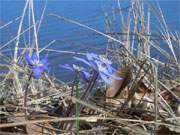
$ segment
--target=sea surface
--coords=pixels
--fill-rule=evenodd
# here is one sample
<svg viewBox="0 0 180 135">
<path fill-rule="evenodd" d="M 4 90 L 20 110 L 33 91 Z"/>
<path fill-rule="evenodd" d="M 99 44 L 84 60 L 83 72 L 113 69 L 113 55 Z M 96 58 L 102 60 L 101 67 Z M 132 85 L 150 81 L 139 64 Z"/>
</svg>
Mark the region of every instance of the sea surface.
<svg viewBox="0 0 180 135">
<path fill-rule="evenodd" d="M 73 24 L 58 19 L 50 14 L 55 14 L 63 16 L 67 18 L 75 20 L 81 23 L 103 32 L 108 32 L 108 28 L 105 19 L 110 18 L 112 22 L 112 30 L 115 32 L 120 32 L 122 27 L 120 19 L 120 15 L 117 11 L 118 7 L 118 0 L 46 0 L 34 0 L 34 5 L 35 19 L 38 20 L 40 19 L 45 6 L 46 4 L 44 15 L 40 29 L 39 28 L 38 39 L 39 47 L 41 48 L 53 41 L 55 41 L 52 45 L 47 48 L 62 51 L 79 52 L 86 53 L 87 51 L 91 52 L 92 51 L 100 54 L 105 52 L 106 47 L 107 43 L 107 39 L 91 31 Z M 22 15 L 23 9 L 25 5 L 26 0 L 0 0 L 0 27 L 12 21 L 9 25 L 0 29 L 0 47 L 5 44 L 16 36 L 18 30 L 19 20 L 15 20 Z M 44 52 L 41 56 L 48 55 L 49 59 L 50 74 L 62 79 L 65 80 L 73 79 L 68 75 L 72 74 L 68 71 L 66 71 L 58 67 L 58 64 L 72 63 L 76 63 L 73 59 L 74 54 L 59 52 L 55 52 L 51 50 L 50 52 Z M 159 0 L 158 2 L 162 10 L 165 19 L 170 29 L 179 33 L 180 29 L 180 0 Z M 20 43 L 20 47 L 24 47 L 29 44 L 32 45 L 33 43 L 32 34 L 33 36 L 33 30 L 31 29 L 29 39 L 29 32 L 25 32 L 24 36 L 21 36 Z M 0 53 L 5 54 L 9 56 L 9 58 L 13 57 L 13 49 L 16 41 L 14 41 L 4 48 L 0 50 Z M 126 9 L 130 6 L 130 2 L 127 0 L 120 0 L 120 4 L 122 9 Z M 28 9 L 25 16 L 23 24 L 23 31 L 29 27 L 28 20 Z M 157 30 L 156 19 L 152 14 L 151 19 L 154 21 L 151 21 L 152 32 Z M 121 10 L 122 14 L 127 18 L 127 10 Z M 150 0 L 150 2 L 155 3 L 158 1 L 156 0 Z M 147 7 L 145 7 L 145 11 L 147 11 Z M 0 62 L 4 62 L 1 59 Z"/>
</svg>

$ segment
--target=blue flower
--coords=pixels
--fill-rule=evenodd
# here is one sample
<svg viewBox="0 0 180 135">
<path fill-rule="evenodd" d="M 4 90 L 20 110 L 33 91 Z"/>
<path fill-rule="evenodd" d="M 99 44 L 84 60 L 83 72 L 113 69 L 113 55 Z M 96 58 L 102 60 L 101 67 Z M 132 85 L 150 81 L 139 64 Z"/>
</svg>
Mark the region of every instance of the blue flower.
<svg viewBox="0 0 180 135">
<path fill-rule="evenodd" d="M 33 51 L 31 58 L 27 52 L 26 52 L 24 56 L 24 57 L 26 61 L 32 68 L 33 73 L 36 78 L 37 76 L 37 78 L 41 76 L 43 72 L 43 70 L 48 70 L 48 67 L 46 65 L 48 61 L 48 59 L 46 56 L 44 59 L 40 60 L 39 59 L 36 53 L 34 52 Z"/>
<path fill-rule="evenodd" d="M 73 58 L 84 63 L 91 67 L 98 72 L 100 76 L 107 85 L 111 85 L 111 80 L 108 78 L 110 77 L 116 80 L 122 80 L 122 78 L 118 77 L 114 75 L 113 76 L 113 71 L 116 71 L 116 69 L 115 69 L 111 66 L 112 62 L 105 58 L 101 56 L 96 55 L 98 54 L 91 53 L 87 53 L 86 56 L 87 60 L 77 57 L 75 57 Z"/>
<path fill-rule="evenodd" d="M 73 72 L 75 72 L 79 73 L 80 78 L 81 78 L 86 81 L 88 82 L 90 78 L 91 75 L 87 72 L 83 69 L 85 68 L 79 67 L 73 64 L 71 67 L 69 64 L 64 64 L 66 65 L 58 65 L 63 68 L 64 68 Z"/>
</svg>

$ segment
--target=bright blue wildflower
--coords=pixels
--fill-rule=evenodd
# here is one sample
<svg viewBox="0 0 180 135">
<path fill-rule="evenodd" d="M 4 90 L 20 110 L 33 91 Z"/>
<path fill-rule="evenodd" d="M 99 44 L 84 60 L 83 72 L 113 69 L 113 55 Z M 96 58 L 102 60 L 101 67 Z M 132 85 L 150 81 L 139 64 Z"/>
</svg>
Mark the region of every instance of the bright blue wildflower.
<svg viewBox="0 0 180 135">
<path fill-rule="evenodd" d="M 58 65 L 63 68 L 64 68 L 73 72 L 78 72 L 80 77 L 84 80 L 87 81 L 89 81 L 89 79 L 91 75 L 87 72 L 83 69 L 85 68 L 79 67 L 73 64 L 71 67 L 69 64 L 64 64 L 66 65 Z"/>
<path fill-rule="evenodd" d="M 33 51 L 31 58 L 28 53 L 25 53 L 24 57 L 26 61 L 32 68 L 33 73 L 36 78 L 37 76 L 37 78 L 41 76 L 44 70 L 48 70 L 48 67 L 46 65 L 48 61 L 48 59 L 46 56 L 44 59 L 40 60 L 39 59 L 36 53 L 34 52 Z"/>
<path fill-rule="evenodd" d="M 87 60 L 83 59 L 84 58 L 75 57 L 73 58 L 84 63 L 91 67 L 98 72 L 100 76 L 107 85 L 111 85 L 111 80 L 109 79 L 110 77 L 116 80 L 122 80 L 122 78 L 118 77 L 114 75 L 113 76 L 113 71 L 117 71 L 111 66 L 112 62 L 107 59 L 106 59 L 103 57 L 93 53 L 87 53 L 86 56 Z"/>
</svg>

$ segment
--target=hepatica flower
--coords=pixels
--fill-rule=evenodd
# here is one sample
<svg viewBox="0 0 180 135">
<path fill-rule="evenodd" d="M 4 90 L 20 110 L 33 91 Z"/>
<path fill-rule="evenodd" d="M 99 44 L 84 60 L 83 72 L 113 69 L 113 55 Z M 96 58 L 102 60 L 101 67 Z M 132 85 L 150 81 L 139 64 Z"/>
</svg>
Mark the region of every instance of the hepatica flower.
<svg viewBox="0 0 180 135">
<path fill-rule="evenodd" d="M 102 79 L 107 85 L 111 85 L 111 80 L 108 78 L 112 78 L 116 80 L 122 80 L 122 78 L 118 77 L 114 75 L 113 76 L 113 71 L 117 71 L 111 66 L 112 62 L 105 58 L 101 56 L 96 55 L 98 54 L 91 53 L 87 53 L 86 56 L 87 60 L 77 57 L 75 57 L 73 58 L 84 63 L 91 67 L 96 71 L 97 71 Z"/>
<path fill-rule="evenodd" d="M 66 65 L 58 65 L 63 68 L 71 71 L 74 72 L 78 73 L 79 77 L 86 81 L 89 81 L 89 79 L 91 75 L 87 72 L 85 70 L 83 67 L 80 67 L 74 64 L 71 66 L 68 64 L 64 64 Z"/>
<path fill-rule="evenodd" d="M 31 58 L 28 53 L 25 53 L 24 57 L 26 61 L 28 64 L 29 65 L 31 66 L 34 76 L 38 78 L 39 77 L 42 75 L 44 70 L 48 70 L 48 67 L 46 65 L 48 61 L 48 59 L 46 56 L 44 59 L 40 60 L 39 59 L 36 53 L 34 52 L 33 51 Z"/>
</svg>

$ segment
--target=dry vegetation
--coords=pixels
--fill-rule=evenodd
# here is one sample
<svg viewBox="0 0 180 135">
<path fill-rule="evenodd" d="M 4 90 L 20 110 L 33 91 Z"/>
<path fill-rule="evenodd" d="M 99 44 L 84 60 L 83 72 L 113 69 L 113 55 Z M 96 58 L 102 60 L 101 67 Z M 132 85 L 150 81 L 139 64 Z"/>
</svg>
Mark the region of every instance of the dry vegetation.
<svg viewBox="0 0 180 135">
<path fill-rule="evenodd" d="M 0 134 L 5 135 L 25 134 L 32 135 L 77 134 L 85 134 L 89 135 L 94 134 L 102 135 L 106 134 L 119 135 L 139 135 L 143 134 L 172 135 L 180 134 L 180 65 L 178 55 L 174 52 L 174 48 L 179 50 L 180 46 L 179 41 L 179 33 L 171 31 L 168 27 L 159 6 L 156 6 L 147 1 L 132 1 L 129 8 L 127 8 L 128 18 L 123 17 L 120 5 L 117 11 L 121 15 L 122 30 L 118 33 L 111 33 L 111 31 L 104 33 L 73 20 L 58 15 L 50 14 L 59 20 L 74 24 L 94 32 L 102 36 L 107 38 L 108 42 L 106 52 L 106 56 L 114 62 L 119 68 L 120 73 L 115 73 L 124 80 L 112 80 L 112 86 L 101 85 L 103 90 L 99 91 L 99 87 L 94 87 L 94 94 L 86 95 L 86 98 L 78 98 L 75 91 L 79 90 L 80 95 L 84 93 L 87 84 L 82 83 L 78 88 L 72 83 L 65 83 L 58 79 L 51 76 L 46 73 L 40 78 L 33 77 L 29 80 L 30 73 L 30 69 L 23 59 L 24 53 L 28 50 L 35 50 L 39 53 L 44 51 L 48 51 L 49 44 L 43 48 L 38 48 L 38 30 L 42 20 L 36 21 L 33 16 L 33 25 L 29 27 L 34 30 L 34 48 L 30 48 L 25 45 L 23 49 L 19 47 L 19 39 L 28 29 L 22 31 L 22 25 L 26 10 L 30 5 L 34 17 L 33 4 L 31 0 L 26 2 L 23 13 L 20 19 L 19 27 L 17 36 L 7 43 L 0 46 L 0 57 L 4 61 L 0 65 L 0 118 L 1 122 L 0 127 Z M 13 60 L 4 55 L 1 55 L 1 53 L 12 41 L 16 41 Z M 158 22 L 156 25 L 160 30 L 152 30 L 151 25 L 151 16 L 156 16 Z M 159 56 L 163 56 L 166 60 L 157 59 L 151 56 L 152 52 L 152 48 L 159 51 Z M 25 88 L 28 89 L 26 105 L 24 105 Z M 162 43 L 168 47 L 170 52 L 160 47 Z M 80 115 L 74 105 L 80 105 L 79 111 Z M 107 23 L 108 30 L 112 29 L 110 23 Z M 144 9 L 144 4 L 149 8 L 145 13 Z M 110 21 L 110 18 L 106 18 L 106 22 Z M 155 40 L 156 37 L 162 40 Z"/>
</svg>

